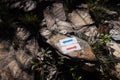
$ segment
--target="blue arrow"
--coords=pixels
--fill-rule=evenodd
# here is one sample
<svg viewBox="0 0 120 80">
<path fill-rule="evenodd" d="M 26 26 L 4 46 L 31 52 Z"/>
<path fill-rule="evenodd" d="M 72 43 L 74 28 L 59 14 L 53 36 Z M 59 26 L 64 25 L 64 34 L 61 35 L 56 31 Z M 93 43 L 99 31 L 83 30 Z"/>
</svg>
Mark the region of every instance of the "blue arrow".
<svg viewBox="0 0 120 80">
<path fill-rule="evenodd" d="M 63 41 L 64 44 L 70 42 L 74 41 L 71 39 L 69 40 Z"/>
</svg>

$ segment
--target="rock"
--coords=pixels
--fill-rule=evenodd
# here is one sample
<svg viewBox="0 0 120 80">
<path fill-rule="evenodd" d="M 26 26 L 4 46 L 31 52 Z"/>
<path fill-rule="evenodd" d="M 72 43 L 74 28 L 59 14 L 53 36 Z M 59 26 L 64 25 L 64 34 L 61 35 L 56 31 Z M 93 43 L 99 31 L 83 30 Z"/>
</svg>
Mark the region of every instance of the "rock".
<svg viewBox="0 0 120 80">
<path fill-rule="evenodd" d="M 44 16 L 46 23 L 46 24 L 49 30 L 50 29 L 52 28 L 50 27 L 53 27 L 55 23 L 55 19 L 51 12 L 50 11 L 48 6 L 44 11 Z"/>
<path fill-rule="evenodd" d="M 93 24 L 94 23 L 88 11 L 86 10 L 77 10 L 79 9 L 75 10 L 71 13 L 68 14 L 68 19 L 75 25 L 75 29 L 79 29 L 83 26 Z"/>
<path fill-rule="evenodd" d="M 26 62 L 29 63 L 31 62 L 28 62 L 29 60 L 27 56 L 26 59 L 24 59 L 25 57 L 24 58 L 25 54 L 24 53 L 18 54 L 20 53 L 15 52 L 15 50 L 13 50 L 12 45 L 9 41 L 1 41 L 0 44 L 0 65 L 1 63 L 0 70 L 0 79 L 5 80 L 14 80 L 16 78 L 22 79 L 25 80 L 23 79 L 28 80 L 33 80 L 33 75 L 29 75 L 26 71 L 23 70 L 25 69 L 24 66 L 27 66 L 26 68 L 28 68 L 28 63 L 27 65 Z M 22 64 L 21 66 L 21 62 L 22 62 L 25 62 Z M 18 62 L 18 60 L 16 59 L 20 59 Z M 20 63 L 19 61 L 22 60 L 21 61 Z M 24 55 L 21 55 L 22 54 Z"/>
<path fill-rule="evenodd" d="M 82 33 L 83 35 L 84 33 L 83 40 L 85 38 L 85 40 L 87 40 L 89 44 L 94 44 L 96 41 L 96 39 L 99 35 L 98 31 L 96 26 L 89 26 L 91 27 L 85 26 L 87 27 L 84 27 L 78 30 L 78 32 Z M 84 37 L 86 36 L 86 38 Z M 81 36 L 81 38 L 82 38 L 82 37 Z"/>
<path fill-rule="evenodd" d="M 82 26 L 92 24 L 93 22 L 90 16 L 87 11 L 76 10 L 69 14 L 69 17 L 72 23 L 66 21 L 61 19 L 61 17 L 56 17 L 56 15 L 54 14 L 60 15 L 64 14 L 63 16 L 65 17 L 65 13 L 64 13 L 63 9 L 63 5 L 60 3 L 56 3 L 50 8 L 51 7 L 46 8 L 45 12 L 44 10 L 44 15 L 46 22 L 46 26 L 47 24 L 46 28 L 42 28 L 40 31 L 40 34 L 47 39 L 48 39 L 48 43 L 53 46 L 54 46 L 54 48 L 59 50 L 63 55 L 66 55 L 71 57 L 85 59 L 92 60 L 94 61 L 96 59 L 95 56 L 92 51 L 91 48 L 87 42 L 81 39 L 76 38 L 78 41 L 82 49 L 77 51 L 66 54 L 64 54 L 64 51 L 63 53 L 60 47 L 59 40 L 66 38 L 68 38 L 68 37 L 64 35 L 67 34 L 74 32 L 75 32 L 73 28 Z M 85 35 L 92 37 L 96 36 L 97 32 L 96 29 L 95 25 L 94 27 L 89 27 L 89 30 L 87 26 L 86 28 L 86 32 L 82 30 L 83 28 L 80 30 L 80 29 L 78 30 L 82 33 L 85 33 Z M 60 8 L 63 12 L 62 13 L 58 13 L 59 11 Z M 51 34 L 55 31 L 56 32 L 55 34 L 57 35 Z M 65 34 L 63 35 L 59 35 L 61 34 Z M 52 36 L 54 37 L 51 37 Z"/>
<path fill-rule="evenodd" d="M 35 9 L 37 4 L 36 1 L 30 0 L 28 2 L 27 0 L 24 7 L 24 11 L 30 11 Z"/>
<path fill-rule="evenodd" d="M 112 74 L 116 77 L 116 80 L 120 80 L 120 63 L 117 63 L 116 65 L 115 63 L 114 70 L 112 70 Z"/>
<path fill-rule="evenodd" d="M 92 44 L 95 43 L 96 39 L 96 36 L 97 38 L 99 34 L 98 33 L 97 27 L 94 25 L 92 25 L 94 22 L 91 17 L 88 11 L 87 10 L 83 10 L 77 9 L 75 10 L 71 13 L 68 14 L 68 18 L 72 23 L 74 26 L 73 26 L 75 34 L 77 32 L 84 34 L 86 37 L 87 35 L 87 41 L 90 43 L 88 44 Z"/>
<path fill-rule="evenodd" d="M 118 15 L 118 13 L 116 11 L 106 10 L 106 13 L 109 15 Z"/>
<path fill-rule="evenodd" d="M 81 66 L 82 69 L 87 71 L 90 72 L 94 72 L 95 70 L 95 64 L 93 63 L 94 64 L 89 63 L 85 63 L 85 64 Z"/>
<path fill-rule="evenodd" d="M 109 27 L 113 27 L 110 31 L 109 33 L 111 37 L 114 41 L 120 41 L 120 22 L 118 21 L 109 21 L 108 24 L 109 22 Z"/>
<path fill-rule="evenodd" d="M 66 19 L 65 11 L 62 3 L 53 3 L 52 8 L 51 6 L 51 11 L 56 18 L 60 20 L 65 21 Z"/>
<path fill-rule="evenodd" d="M 18 27 L 16 33 L 17 38 L 20 40 L 26 40 L 30 35 L 30 33 L 25 29 L 21 27 Z"/>
<path fill-rule="evenodd" d="M 44 11 L 44 17 L 46 21 L 46 24 L 49 29 L 54 26 L 55 22 L 57 22 L 56 19 L 59 21 L 65 21 L 66 19 L 64 8 L 62 3 L 53 3 L 52 6 L 48 6 Z"/>
<path fill-rule="evenodd" d="M 115 70 L 114 74 L 118 79 L 120 79 L 120 63 L 117 63 L 115 66 L 116 72 Z"/>
<path fill-rule="evenodd" d="M 112 56 L 113 60 L 114 63 L 115 61 L 115 65 L 113 71 L 112 69 L 112 73 L 116 78 L 120 79 L 120 44 L 119 44 L 115 42 L 111 42 L 107 43 L 108 48 L 110 52 L 110 54 L 114 55 Z"/>
<path fill-rule="evenodd" d="M 47 28 L 51 31 L 57 31 L 55 32 L 64 34 L 69 33 L 73 31 L 72 28 L 73 30 L 73 25 L 70 23 L 66 21 L 62 20 L 61 20 L 57 18 L 52 14 L 51 14 L 49 9 L 47 7 L 45 11 L 44 10 L 44 15 L 46 22 Z"/>
<path fill-rule="evenodd" d="M 107 45 L 110 49 L 111 51 L 110 51 L 114 56 L 115 57 L 120 59 L 120 44 L 118 44 L 115 42 L 109 42 L 111 43 L 107 43 Z M 112 49 L 113 50 L 111 50 L 111 49 Z"/>
<path fill-rule="evenodd" d="M 88 5 L 87 4 L 83 4 L 82 2 L 82 4 L 77 6 L 78 8 L 87 9 L 88 9 Z"/>
<path fill-rule="evenodd" d="M 115 34 L 111 36 L 115 41 L 120 41 L 120 34 L 116 34 L 115 36 Z"/>
<path fill-rule="evenodd" d="M 52 36 L 47 42 L 51 45 L 56 49 L 59 51 L 60 51 L 61 54 L 64 55 L 74 58 L 83 59 L 84 60 L 95 61 L 96 59 L 95 55 L 93 54 L 95 53 L 93 53 L 91 48 L 87 42 L 81 39 L 78 39 L 78 38 L 74 36 L 68 37 L 64 35 L 57 34 L 57 35 Z M 76 50 L 71 52 L 65 53 L 61 50 L 61 46 L 59 42 L 61 39 L 69 38 L 73 38 L 73 37 L 77 39 L 79 46 L 80 44 L 81 49 L 80 50 Z"/>
<path fill-rule="evenodd" d="M 88 12 L 89 11 L 81 10 L 76 10 L 71 13 L 69 13 L 69 19 L 72 23 L 65 21 L 65 19 L 64 20 L 60 19 L 53 14 L 60 15 L 64 15 L 65 18 L 65 13 L 63 10 L 63 7 L 61 3 L 55 3 L 54 2 L 53 7 L 49 8 L 50 7 L 46 8 L 45 12 L 44 10 L 44 15 L 46 22 L 46 23 L 48 30 L 55 31 L 58 33 L 65 34 L 73 32 L 77 32 L 76 30 L 73 29 L 76 29 L 80 31 L 77 31 L 82 33 L 83 33 L 87 36 L 88 36 L 90 40 L 89 41 L 88 39 L 89 43 L 93 43 L 95 42 L 95 38 L 97 35 L 98 34 L 96 26 L 86 26 L 86 25 L 89 25 L 93 23 L 93 22 Z M 58 8 L 62 9 L 63 12 L 61 13 L 59 13 L 56 11 L 60 9 Z M 46 31 L 45 32 L 41 31 L 41 33 L 45 33 Z M 87 27 L 81 27 L 81 26 L 85 26 Z M 61 7 L 58 7 L 59 4 Z M 80 27 L 82 28 L 80 30 Z M 57 6 L 56 8 L 54 7 Z"/>
<path fill-rule="evenodd" d="M 112 74 L 115 75 L 119 80 L 120 78 L 120 44 L 118 44 L 115 42 L 110 42 L 112 43 L 107 43 L 108 48 L 111 48 L 109 49 L 111 54 L 113 55 L 113 60 L 114 58 L 115 62 L 117 62 L 114 67 L 116 68 L 113 70 L 112 69 Z"/>
<path fill-rule="evenodd" d="M 24 0 L 22 1 L 16 1 L 11 3 L 13 4 L 9 4 L 10 8 L 13 9 L 15 8 L 22 9 L 26 12 L 30 11 L 35 9 L 37 4 L 36 1 L 31 0 L 27 1 L 28 0 Z"/>
<path fill-rule="evenodd" d="M 57 20 L 56 23 L 57 27 L 58 26 L 56 30 L 58 30 L 58 33 L 65 34 L 72 32 L 73 32 L 73 27 L 71 23 L 70 25 L 70 23 L 65 21 L 61 21 Z"/>
<path fill-rule="evenodd" d="M 21 25 L 20 25 L 15 28 L 15 32 L 12 33 L 16 33 L 12 36 L 14 37 L 12 41 L 8 39 L 7 40 L 1 39 L 0 40 L 0 65 L 1 63 L 0 70 L 0 78 L 1 80 L 5 80 L 7 79 L 5 78 L 10 76 L 11 78 L 25 80 L 33 80 L 33 76 L 34 78 L 32 71 L 29 75 L 28 71 L 31 71 L 31 67 L 32 65 L 31 61 L 36 58 L 34 57 L 39 53 L 38 49 L 39 50 L 38 42 L 36 41 L 35 37 L 31 37 L 31 33 L 28 28 L 29 27 L 21 27 Z M 3 73 L 1 73 L 1 71 L 5 71 L 3 72 L 8 74 L 4 74 L 4 75 L 3 77 Z M 10 33 L 9 31 L 8 33 Z M 8 38 L 8 35 L 7 36 Z"/>
<path fill-rule="evenodd" d="M 120 31 L 120 21 L 112 21 L 109 23 L 113 24 L 113 29 Z"/>
<path fill-rule="evenodd" d="M 115 35 L 119 34 L 119 31 L 115 29 L 111 29 L 109 33 L 111 36 L 114 35 Z"/>
<path fill-rule="evenodd" d="M 120 34 L 118 30 L 112 29 L 111 29 L 109 33 L 111 38 L 113 38 L 111 39 L 117 42 L 120 42 Z"/>
<path fill-rule="evenodd" d="M 49 39 L 50 35 L 52 35 L 51 31 L 46 28 L 43 28 L 39 31 L 42 36 L 44 36 L 44 38 Z"/>
<path fill-rule="evenodd" d="M 14 2 L 14 3 L 10 5 L 9 4 L 10 8 L 14 9 L 12 8 L 22 8 L 21 3 L 21 1 L 17 1 L 19 2 Z"/>
</svg>

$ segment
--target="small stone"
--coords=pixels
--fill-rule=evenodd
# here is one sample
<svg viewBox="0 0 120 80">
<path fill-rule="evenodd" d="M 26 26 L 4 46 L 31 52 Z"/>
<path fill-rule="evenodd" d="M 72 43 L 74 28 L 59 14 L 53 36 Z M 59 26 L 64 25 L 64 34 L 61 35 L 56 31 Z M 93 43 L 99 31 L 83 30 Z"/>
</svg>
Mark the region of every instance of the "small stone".
<svg viewBox="0 0 120 80">
<path fill-rule="evenodd" d="M 120 41 L 120 34 L 116 34 L 115 36 L 115 34 L 111 36 L 115 41 Z"/>
<path fill-rule="evenodd" d="M 23 40 L 25 40 L 30 36 L 30 32 L 29 32 L 25 29 L 21 27 L 18 27 L 16 31 L 16 35 L 18 39 Z"/>
<path fill-rule="evenodd" d="M 109 15 L 117 15 L 118 13 L 116 11 L 106 10 L 106 13 Z"/>
<path fill-rule="evenodd" d="M 35 1 L 31 0 L 27 1 L 26 1 L 24 8 L 24 11 L 30 11 L 36 8 L 37 3 Z"/>
<path fill-rule="evenodd" d="M 109 33 L 111 35 L 115 35 L 119 34 L 119 31 L 114 29 L 111 29 Z"/>
<path fill-rule="evenodd" d="M 47 29 L 47 28 L 43 28 L 39 31 L 40 33 L 40 34 L 46 38 L 47 40 L 51 34 L 50 30 Z"/>
<path fill-rule="evenodd" d="M 66 19 L 65 11 L 62 3 L 54 3 L 51 8 L 51 11 L 56 18 L 60 20 L 65 21 Z"/>
<path fill-rule="evenodd" d="M 69 33 L 73 31 L 72 27 L 73 29 L 73 27 L 69 22 L 63 21 L 56 21 L 57 29 L 56 30 L 60 31 L 58 32 L 64 34 Z M 64 30 L 64 31 L 63 32 L 63 30 Z"/>
<path fill-rule="evenodd" d="M 50 10 L 48 6 L 44 11 L 44 16 L 46 23 L 46 24 L 49 30 L 50 29 L 54 26 L 55 23 L 55 20 L 54 16 L 50 13 Z"/>
<path fill-rule="evenodd" d="M 120 79 L 120 63 L 117 63 L 115 66 L 115 70 L 113 74 L 119 79 Z"/>
<path fill-rule="evenodd" d="M 113 27 L 112 28 L 109 33 L 112 39 L 117 42 L 120 41 L 120 22 L 118 21 L 108 21 L 109 25 L 109 27 Z"/>
<path fill-rule="evenodd" d="M 109 42 L 111 43 L 107 43 L 107 46 L 112 49 L 111 52 L 115 57 L 120 58 L 120 44 L 118 44 L 114 42 Z"/>
<path fill-rule="evenodd" d="M 83 3 L 77 7 L 80 8 L 88 9 L 88 5 L 87 4 L 83 4 Z"/>
<path fill-rule="evenodd" d="M 10 4 L 10 8 L 16 8 L 20 7 L 21 2 L 20 1 L 15 3 L 14 2 L 11 6 Z"/>
<path fill-rule="evenodd" d="M 30 0 L 29 1 L 25 0 L 23 1 L 18 1 L 14 2 L 11 4 L 9 4 L 9 5 L 11 9 L 15 8 L 22 9 L 26 12 L 30 11 L 35 9 L 37 4 L 36 1 Z"/>
</svg>

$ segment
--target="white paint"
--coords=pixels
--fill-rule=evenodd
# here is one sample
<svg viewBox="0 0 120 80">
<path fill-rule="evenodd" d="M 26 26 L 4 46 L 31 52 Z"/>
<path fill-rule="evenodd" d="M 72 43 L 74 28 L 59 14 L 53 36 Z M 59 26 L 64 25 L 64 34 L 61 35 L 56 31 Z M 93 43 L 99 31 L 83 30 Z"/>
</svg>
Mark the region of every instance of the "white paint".
<svg viewBox="0 0 120 80">
<path fill-rule="evenodd" d="M 62 52 L 65 54 L 76 51 L 76 50 L 80 50 L 81 48 L 79 44 L 77 43 L 73 44 L 71 44 L 64 46 L 61 47 Z"/>
</svg>

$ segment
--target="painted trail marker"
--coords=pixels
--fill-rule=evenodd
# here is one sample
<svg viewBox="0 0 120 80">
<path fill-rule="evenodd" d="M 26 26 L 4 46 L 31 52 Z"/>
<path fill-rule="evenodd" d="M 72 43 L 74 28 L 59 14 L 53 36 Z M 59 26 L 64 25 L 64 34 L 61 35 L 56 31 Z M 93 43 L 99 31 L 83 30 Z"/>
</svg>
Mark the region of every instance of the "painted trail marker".
<svg viewBox="0 0 120 80">
<path fill-rule="evenodd" d="M 81 48 L 79 44 L 77 42 L 76 44 L 72 44 L 65 46 L 63 46 L 61 47 L 62 51 L 64 54 L 75 51 L 76 50 L 80 50 Z"/>
<path fill-rule="evenodd" d="M 77 43 L 77 42 L 76 38 L 66 38 L 64 39 L 63 39 L 59 41 L 61 46 L 68 45 L 73 43 Z"/>
<path fill-rule="evenodd" d="M 77 38 L 66 38 L 59 41 L 59 44 L 60 42 L 62 52 L 65 54 L 76 51 L 76 50 L 80 50 L 81 48 L 79 44 L 76 39 Z"/>
</svg>

